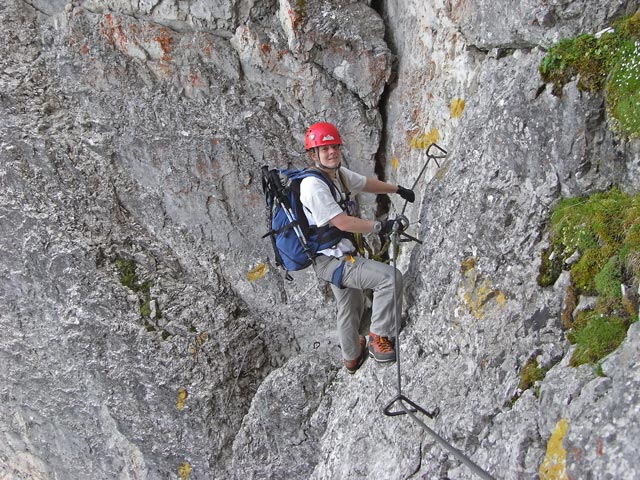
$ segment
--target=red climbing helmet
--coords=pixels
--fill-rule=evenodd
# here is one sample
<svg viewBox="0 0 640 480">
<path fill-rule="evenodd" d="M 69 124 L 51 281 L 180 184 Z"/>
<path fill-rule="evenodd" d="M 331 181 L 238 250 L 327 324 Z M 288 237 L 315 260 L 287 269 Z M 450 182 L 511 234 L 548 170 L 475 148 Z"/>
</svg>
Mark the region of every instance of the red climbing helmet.
<svg viewBox="0 0 640 480">
<path fill-rule="evenodd" d="M 305 149 L 309 150 L 313 148 L 328 145 L 342 145 L 342 139 L 335 125 L 325 122 L 318 122 L 309 127 L 305 135 Z"/>
</svg>

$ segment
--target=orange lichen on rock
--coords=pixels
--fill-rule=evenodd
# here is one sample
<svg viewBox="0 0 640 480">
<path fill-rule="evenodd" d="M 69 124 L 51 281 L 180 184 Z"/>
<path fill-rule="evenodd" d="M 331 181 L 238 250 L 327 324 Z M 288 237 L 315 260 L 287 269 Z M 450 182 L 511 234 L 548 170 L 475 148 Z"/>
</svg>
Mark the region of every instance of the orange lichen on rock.
<svg viewBox="0 0 640 480">
<path fill-rule="evenodd" d="M 173 58 L 169 55 L 172 50 L 172 46 L 173 38 L 169 34 L 168 29 L 162 27 L 160 35 L 156 36 L 155 39 L 160 45 L 161 48 L 164 53 L 162 59 L 165 61 L 169 61 Z"/>
<path fill-rule="evenodd" d="M 109 43 L 119 48 L 124 49 L 128 39 L 121 24 L 116 22 L 112 14 L 106 14 L 104 17 L 104 21 L 101 21 L 101 32 L 106 36 Z"/>
</svg>

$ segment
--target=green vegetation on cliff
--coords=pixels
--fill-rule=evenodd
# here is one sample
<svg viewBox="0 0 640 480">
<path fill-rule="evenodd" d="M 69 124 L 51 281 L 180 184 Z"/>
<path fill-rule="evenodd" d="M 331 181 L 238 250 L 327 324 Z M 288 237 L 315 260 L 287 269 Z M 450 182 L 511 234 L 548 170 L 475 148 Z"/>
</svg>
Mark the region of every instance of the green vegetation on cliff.
<svg viewBox="0 0 640 480">
<path fill-rule="evenodd" d="M 595 92 L 604 92 L 607 104 L 607 109 L 615 130 L 631 137 L 640 137 L 640 11 L 635 14 L 615 22 L 609 30 L 598 36 L 587 34 L 580 35 L 574 38 L 565 38 L 551 48 L 541 62 L 539 70 L 543 80 L 554 84 L 553 93 L 560 96 L 565 85 L 574 78 L 578 77 L 577 87 L 581 90 Z"/>
<path fill-rule="evenodd" d="M 568 339 L 577 345 L 571 364 L 595 363 L 612 351 L 624 340 L 629 325 L 638 319 L 638 301 L 635 295 L 640 277 L 640 195 L 630 196 L 616 189 L 596 194 L 587 197 L 562 199 L 551 214 L 551 247 L 544 251 L 538 281 L 542 287 L 553 284 L 564 268 L 570 271 L 571 285 L 567 293 L 563 323 L 569 330 Z M 595 297 L 594 307 L 574 313 L 579 296 Z"/>
<path fill-rule="evenodd" d="M 152 316 L 151 301 L 152 303 L 151 291 L 152 284 L 148 281 L 142 282 L 138 279 L 136 263 L 131 259 L 117 258 L 115 262 L 121 284 L 137 294 L 139 298 L 139 308 L 141 316 L 145 320 L 145 324 L 148 330 L 152 331 L 156 329 L 146 320 Z M 157 310 L 156 317 L 160 316 Z"/>
</svg>

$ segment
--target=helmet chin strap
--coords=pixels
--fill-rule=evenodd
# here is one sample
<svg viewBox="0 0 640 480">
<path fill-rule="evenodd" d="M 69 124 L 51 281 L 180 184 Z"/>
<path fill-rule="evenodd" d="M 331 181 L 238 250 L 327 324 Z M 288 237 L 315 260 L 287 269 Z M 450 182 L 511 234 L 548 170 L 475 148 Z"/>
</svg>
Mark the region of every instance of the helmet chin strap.
<svg viewBox="0 0 640 480">
<path fill-rule="evenodd" d="M 328 167 L 320 163 L 320 161 L 316 161 L 315 164 L 316 168 L 330 172 L 334 172 L 338 170 L 341 166 L 341 163 L 337 165 L 339 166 L 333 167 Z"/>
<path fill-rule="evenodd" d="M 326 171 L 330 173 L 335 173 L 341 166 L 341 162 L 335 167 L 328 167 L 321 163 L 320 158 L 319 149 L 316 147 L 314 152 L 316 157 L 316 160 L 314 160 L 314 164 L 318 169 Z"/>
</svg>

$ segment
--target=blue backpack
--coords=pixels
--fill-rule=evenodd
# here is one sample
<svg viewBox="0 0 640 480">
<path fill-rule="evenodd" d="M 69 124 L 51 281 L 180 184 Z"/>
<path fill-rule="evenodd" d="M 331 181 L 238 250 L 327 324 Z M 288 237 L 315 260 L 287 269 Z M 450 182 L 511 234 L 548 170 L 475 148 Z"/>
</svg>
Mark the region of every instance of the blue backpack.
<svg viewBox="0 0 640 480">
<path fill-rule="evenodd" d="M 334 198 L 336 198 L 336 187 L 324 174 L 314 168 L 300 169 L 269 169 L 268 166 L 262 166 L 262 186 L 265 197 L 270 229 L 262 238 L 270 237 L 274 251 L 276 265 L 285 268 L 287 281 L 293 279 L 287 272 L 304 269 L 313 263 L 318 251 L 335 246 L 346 234 L 340 230 L 330 225 L 319 227 L 309 225 L 300 200 L 300 183 L 304 177 L 313 176 L 322 180 L 328 185 Z"/>
</svg>

